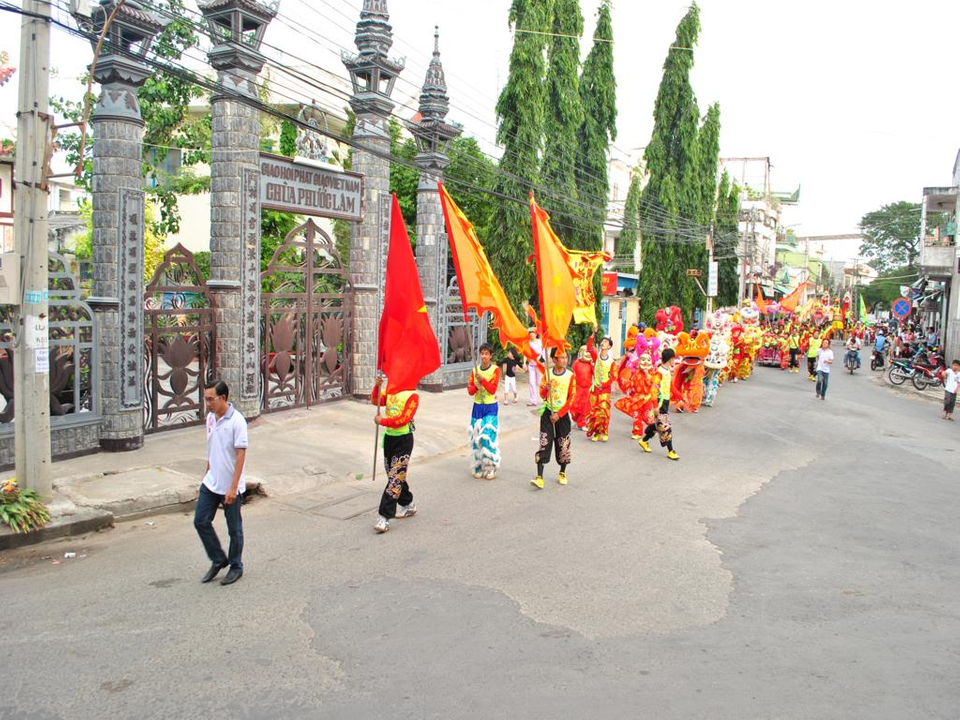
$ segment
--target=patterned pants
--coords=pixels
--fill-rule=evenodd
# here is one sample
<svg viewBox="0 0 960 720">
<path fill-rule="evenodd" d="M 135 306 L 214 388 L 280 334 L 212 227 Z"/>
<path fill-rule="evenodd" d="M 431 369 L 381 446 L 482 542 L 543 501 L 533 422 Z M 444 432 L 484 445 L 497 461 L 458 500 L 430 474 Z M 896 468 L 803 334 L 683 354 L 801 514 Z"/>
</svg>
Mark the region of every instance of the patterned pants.
<svg viewBox="0 0 960 720">
<path fill-rule="evenodd" d="M 379 514 L 388 519 L 395 518 L 398 503 L 404 506 L 408 505 L 414 500 L 406 479 L 408 467 L 414 444 L 413 432 L 398 436 L 385 435 L 383 445 L 385 466 L 387 474 L 387 483 L 382 496 L 379 508 Z"/>
<path fill-rule="evenodd" d="M 644 440 L 650 440 L 655 434 L 659 434 L 659 439 L 661 446 L 672 450 L 672 427 L 668 415 L 668 403 L 665 401 L 661 406 L 654 422 L 649 425 L 644 434 Z"/>
<path fill-rule="evenodd" d="M 497 414 L 488 414 L 482 417 L 472 417 L 469 433 L 471 446 L 471 470 L 473 474 L 483 476 L 496 474 L 501 462 L 498 437 L 499 427 L 499 422 Z"/>
<path fill-rule="evenodd" d="M 604 436 L 609 434 L 611 398 L 610 392 L 600 393 L 595 391 L 591 397 L 591 410 L 587 418 L 586 429 L 586 434 L 589 438 L 595 435 Z"/>
<path fill-rule="evenodd" d="M 545 409 L 541 417 L 539 447 L 535 455 L 535 460 L 538 465 L 549 465 L 551 446 L 554 447 L 556 460 L 561 466 L 569 464 L 572 460 L 570 431 L 571 433 L 571 420 L 569 414 L 558 419 L 556 423 L 551 423 L 549 411 Z"/>
</svg>

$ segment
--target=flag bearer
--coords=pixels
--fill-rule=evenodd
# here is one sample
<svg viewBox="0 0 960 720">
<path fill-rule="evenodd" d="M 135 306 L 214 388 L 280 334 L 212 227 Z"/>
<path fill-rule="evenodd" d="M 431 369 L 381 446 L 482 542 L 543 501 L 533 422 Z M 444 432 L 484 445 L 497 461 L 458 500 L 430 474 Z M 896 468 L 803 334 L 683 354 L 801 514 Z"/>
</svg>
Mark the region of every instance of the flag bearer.
<svg viewBox="0 0 960 720">
<path fill-rule="evenodd" d="M 571 447 L 571 421 L 569 413 L 575 390 L 572 371 L 567 368 L 568 356 L 565 349 L 555 347 L 550 349 L 550 356 L 553 362 L 553 368 L 547 371 L 540 385 L 540 395 L 545 401 L 541 411 L 539 446 L 535 456 L 537 467 L 537 475 L 530 483 L 538 488 L 543 489 L 543 468 L 549 461 L 551 449 L 555 452 L 556 460 L 560 467 L 558 482 L 561 486 L 567 484 L 566 469 L 572 458 Z"/>
<path fill-rule="evenodd" d="M 407 472 L 414 445 L 414 418 L 419 405 L 419 394 L 415 391 L 404 391 L 381 395 L 381 379 L 377 380 L 371 396 L 373 405 L 385 407 L 385 414 L 375 416 L 374 421 L 384 429 L 383 445 L 385 469 L 387 476 L 387 483 L 380 502 L 378 519 L 374 528 L 377 533 L 385 533 L 390 529 L 389 521 L 394 518 L 410 518 L 418 512 L 407 482 Z"/>
<path fill-rule="evenodd" d="M 499 424 L 497 395 L 500 379 L 500 369 L 492 363 L 492 349 L 490 345 L 484 344 L 479 348 L 480 366 L 472 369 L 468 384 L 468 392 L 474 399 L 470 430 L 469 430 L 472 454 L 472 473 L 474 477 L 491 480 L 495 477 L 501 461 L 498 439 Z"/>
</svg>

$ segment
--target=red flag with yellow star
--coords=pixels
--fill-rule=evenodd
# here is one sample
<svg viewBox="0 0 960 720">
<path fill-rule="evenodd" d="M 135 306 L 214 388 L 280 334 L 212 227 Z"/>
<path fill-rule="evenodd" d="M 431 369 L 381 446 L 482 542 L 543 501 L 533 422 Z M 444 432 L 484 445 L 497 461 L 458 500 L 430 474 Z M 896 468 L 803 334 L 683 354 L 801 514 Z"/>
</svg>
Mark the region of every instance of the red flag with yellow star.
<svg viewBox="0 0 960 720">
<path fill-rule="evenodd" d="M 441 366 L 439 346 L 427 314 L 416 264 L 407 232 L 395 193 L 392 206 L 389 247 L 387 259 L 383 309 L 379 327 L 378 369 L 387 375 L 387 394 L 415 390 L 421 379 Z"/>
</svg>

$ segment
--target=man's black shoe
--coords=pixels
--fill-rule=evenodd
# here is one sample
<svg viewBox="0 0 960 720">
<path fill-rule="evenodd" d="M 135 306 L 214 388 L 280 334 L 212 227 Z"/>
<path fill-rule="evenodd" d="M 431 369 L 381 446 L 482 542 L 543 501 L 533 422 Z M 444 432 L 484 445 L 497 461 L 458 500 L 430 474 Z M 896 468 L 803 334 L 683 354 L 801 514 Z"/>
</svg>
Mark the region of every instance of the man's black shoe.
<svg viewBox="0 0 960 720">
<path fill-rule="evenodd" d="M 213 563 L 210 568 L 207 572 L 203 577 L 201 581 L 203 583 L 207 583 L 214 579 L 223 568 L 228 566 L 227 562 L 222 563 Z"/>
<path fill-rule="evenodd" d="M 221 585 L 228 585 L 232 584 L 241 578 L 244 572 L 240 569 L 236 568 L 231 568 L 225 578 L 221 580 Z"/>
</svg>

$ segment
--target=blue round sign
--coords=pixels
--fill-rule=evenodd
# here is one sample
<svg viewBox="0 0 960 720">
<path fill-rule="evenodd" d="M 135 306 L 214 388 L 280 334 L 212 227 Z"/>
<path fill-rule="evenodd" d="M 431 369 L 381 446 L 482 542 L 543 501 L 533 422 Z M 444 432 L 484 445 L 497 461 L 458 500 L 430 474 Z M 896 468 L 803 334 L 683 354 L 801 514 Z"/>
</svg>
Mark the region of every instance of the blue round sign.
<svg viewBox="0 0 960 720">
<path fill-rule="evenodd" d="M 891 308 L 892 313 L 898 317 L 901 318 L 907 317 L 911 312 L 911 306 L 910 302 L 907 298 L 901 297 L 894 301 Z"/>
</svg>

